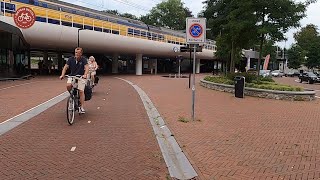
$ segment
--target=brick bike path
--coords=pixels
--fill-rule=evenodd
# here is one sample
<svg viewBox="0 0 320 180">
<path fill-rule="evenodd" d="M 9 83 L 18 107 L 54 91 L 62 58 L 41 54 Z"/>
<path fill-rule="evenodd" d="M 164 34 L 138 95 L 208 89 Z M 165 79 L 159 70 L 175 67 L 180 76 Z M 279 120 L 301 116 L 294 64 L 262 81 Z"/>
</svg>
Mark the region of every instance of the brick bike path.
<svg viewBox="0 0 320 180">
<path fill-rule="evenodd" d="M 5 83 L 0 82 L 0 94 L 1 92 L 0 100 L 1 104 L 0 109 L 0 123 L 8 119 L 40 104 L 64 92 L 66 88 L 65 89 L 65 84 L 66 80 L 59 80 L 57 76 L 53 76 L 51 77 L 37 77 L 30 80 L 3 82 Z"/>
<path fill-rule="evenodd" d="M 293 102 L 246 97 L 242 99 L 234 98 L 233 94 L 215 91 L 200 86 L 199 81 L 205 75 L 197 75 L 196 94 L 196 117 L 198 121 L 186 123 L 178 122 L 179 117 L 190 119 L 191 113 L 191 91 L 188 87 L 188 79 L 178 79 L 166 78 L 159 76 L 144 75 L 140 77 L 134 76 L 122 76 L 122 78 L 129 80 L 139 86 L 146 92 L 168 124 L 178 142 L 188 156 L 200 175 L 202 179 L 320 179 L 320 113 L 319 109 L 320 105 L 318 100 L 310 102 Z"/>
<path fill-rule="evenodd" d="M 66 99 L 25 123 L 13 129 L 0 137 L 0 175 L 1 179 L 115 179 L 167 179 L 168 172 L 155 137 L 143 105 L 136 91 L 128 83 L 112 78 L 106 77 L 102 77 L 99 84 L 95 90 L 92 100 L 88 101 L 85 105 L 87 114 L 79 116 L 77 113 L 74 125 L 69 126 L 66 120 Z M 64 86 L 65 82 L 56 83 L 57 86 Z M 76 147 L 75 151 L 70 151 L 72 147 Z"/>
</svg>

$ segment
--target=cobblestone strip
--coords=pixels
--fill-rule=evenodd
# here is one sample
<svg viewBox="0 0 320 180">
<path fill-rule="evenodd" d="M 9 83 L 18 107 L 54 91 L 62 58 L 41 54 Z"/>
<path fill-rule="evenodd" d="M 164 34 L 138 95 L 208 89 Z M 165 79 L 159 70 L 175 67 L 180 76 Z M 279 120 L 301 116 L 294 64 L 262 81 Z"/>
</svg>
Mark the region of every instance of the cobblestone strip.
<svg viewBox="0 0 320 180">
<path fill-rule="evenodd" d="M 190 179 L 194 178 L 198 176 L 196 172 L 176 141 L 168 127 L 166 125 L 164 120 L 159 113 L 145 92 L 138 86 L 127 80 L 120 78 L 116 78 L 124 81 L 133 86 L 140 96 L 148 115 L 150 122 L 151 123 L 159 145 L 163 156 L 167 165 L 169 172 L 171 177 L 179 179 Z"/>
</svg>

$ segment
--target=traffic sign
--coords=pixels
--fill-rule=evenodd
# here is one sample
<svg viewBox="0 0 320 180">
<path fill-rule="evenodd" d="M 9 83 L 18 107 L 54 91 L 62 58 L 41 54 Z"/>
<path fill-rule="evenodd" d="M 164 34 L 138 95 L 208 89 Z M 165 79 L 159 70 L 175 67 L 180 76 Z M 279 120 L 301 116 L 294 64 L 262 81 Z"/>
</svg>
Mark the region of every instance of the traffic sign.
<svg viewBox="0 0 320 180">
<path fill-rule="evenodd" d="M 206 19 L 204 18 L 187 18 L 186 21 L 186 31 L 187 35 L 186 38 L 186 42 L 189 44 L 201 44 L 205 43 L 206 39 Z"/>
<path fill-rule="evenodd" d="M 18 9 L 14 15 L 14 21 L 16 25 L 20 28 L 25 29 L 29 28 L 35 23 L 36 17 L 36 16 L 33 10 L 28 7 L 22 7 Z"/>
<path fill-rule="evenodd" d="M 179 51 L 180 50 L 176 47 L 174 47 L 173 50 L 175 53 Z"/>
</svg>

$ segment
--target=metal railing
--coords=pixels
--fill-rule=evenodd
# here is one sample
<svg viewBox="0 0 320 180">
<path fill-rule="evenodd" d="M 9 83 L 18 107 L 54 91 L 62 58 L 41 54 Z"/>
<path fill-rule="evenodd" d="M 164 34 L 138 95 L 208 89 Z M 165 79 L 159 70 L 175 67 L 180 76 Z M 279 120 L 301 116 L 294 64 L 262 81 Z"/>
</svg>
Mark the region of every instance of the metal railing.
<svg viewBox="0 0 320 180">
<path fill-rule="evenodd" d="M 127 26 L 110 22 L 88 18 L 82 16 L 61 11 L 61 7 L 59 14 L 54 10 L 50 10 L 46 9 L 45 14 L 42 8 L 34 7 L 28 5 L 26 6 L 31 8 L 36 13 L 37 17 L 45 18 L 45 23 L 52 23 L 48 21 L 51 19 L 58 20 L 59 25 L 65 25 L 70 23 L 70 27 L 74 27 L 89 30 L 108 33 L 137 38 L 153 40 L 153 41 L 164 42 L 173 44 L 186 45 L 185 39 L 171 35 L 155 33 L 147 31 L 140 29 L 135 29 L 132 27 Z M 207 40 L 204 46 L 205 49 L 216 51 L 216 47 L 215 42 L 211 40 Z M 6 2 L 2 0 L 3 4 L 3 11 L 1 11 L 1 15 L 3 13 L 4 16 L 6 16 Z M 128 32 L 130 27 L 134 31 Z M 91 26 L 93 28 L 87 28 Z M 89 20 L 90 24 L 87 23 Z"/>
</svg>

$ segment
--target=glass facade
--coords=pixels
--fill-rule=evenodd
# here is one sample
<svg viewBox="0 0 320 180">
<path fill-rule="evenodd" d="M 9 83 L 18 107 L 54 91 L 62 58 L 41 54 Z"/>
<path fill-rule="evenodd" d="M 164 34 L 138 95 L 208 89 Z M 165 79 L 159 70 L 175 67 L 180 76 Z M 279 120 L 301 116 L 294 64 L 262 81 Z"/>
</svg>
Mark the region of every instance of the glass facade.
<svg viewBox="0 0 320 180">
<path fill-rule="evenodd" d="M 20 36 L 5 31 L 0 29 L 0 37 L 1 41 L 0 46 L 0 77 L 9 77 L 20 76 L 28 74 L 30 68 L 29 67 L 30 62 L 28 45 L 26 45 L 23 41 Z"/>
</svg>

